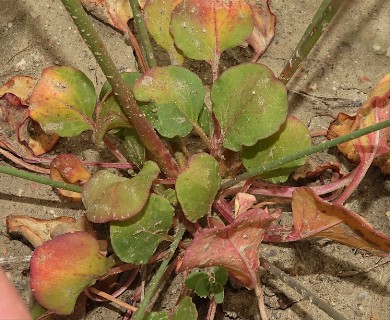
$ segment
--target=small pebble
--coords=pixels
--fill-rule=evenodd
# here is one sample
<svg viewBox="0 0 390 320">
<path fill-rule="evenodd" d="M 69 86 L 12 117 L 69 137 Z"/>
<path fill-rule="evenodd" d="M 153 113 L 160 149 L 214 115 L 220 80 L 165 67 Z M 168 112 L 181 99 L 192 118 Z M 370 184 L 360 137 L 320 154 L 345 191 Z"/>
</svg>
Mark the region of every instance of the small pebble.
<svg viewBox="0 0 390 320">
<path fill-rule="evenodd" d="M 309 85 L 309 89 L 313 91 L 317 91 L 318 89 L 318 84 L 316 83 L 312 83 Z"/>
</svg>

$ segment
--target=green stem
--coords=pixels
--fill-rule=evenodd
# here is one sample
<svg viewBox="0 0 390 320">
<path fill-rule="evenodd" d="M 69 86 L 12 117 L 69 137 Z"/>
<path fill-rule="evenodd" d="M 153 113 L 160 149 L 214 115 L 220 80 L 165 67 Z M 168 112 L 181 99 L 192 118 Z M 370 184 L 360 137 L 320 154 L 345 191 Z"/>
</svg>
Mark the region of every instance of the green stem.
<svg viewBox="0 0 390 320">
<path fill-rule="evenodd" d="M 152 68 L 157 66 L 149 36 L 143 17 L 142 12 L 140 8 L 137 0 L 129 0 L 133 15 L 134 22 L 137 33 L 140 39 L 141 45 L 143 49 L 149 68 Z"/>
<path fill-rule="evenodd" d="M 324 150 L 357 138 L 375 131 L 377 131 L 390 126 L 390 119 L 371 126 L 366 127 L 350 133 L 346 135 L 336 138 L 306 149 L 296 153 L 292 155 L 287 156 L 274 161 L 266 163 L 257 168 L 244 173 L 222 184 L 221 189 L 226 189 L 231 187 L 235 185 L 239 182 L 259 175 L 263 173 L 271 170 L 290 162 L 310 155 Z"/>
<path fill-rule="evenodd" d="M 57 188 L 63 189 L 80 193 L 82 191 L 82 187 L 75 185 L 57 181 L 52 180 L 49 178 L 33 173 L 21 170 L 16 169 L 12 167 L 0 166 L 0 172 L 6 174 L 21 178 L 32 181 L 42 184 L 48 185 L 52 187 Z"/>
<path fill-rule="evenodd" d="M 106 49 L 104 44 L 100 37 L 95 30 L 88 16 L 81 5 L 79 0 L 61 0 L 73 20 L 85 42 L 86 42 L 111 86 L 114 93 L 119 103 L 132 124 L 144 145 L 159 165 L 162 170 L 171 178 L 175 178 L 178 173 L 178 167 L 176 162 L 157 134 L 147 120 L 143 112 L 139 108 L 128 87 L 121 77 L 119 72 Z"/>
<path fill-rule="evenodd" d="M 183 225 L 179 225 L 179 228 L 170 247 L 170 252 L 168 256 L 161 264 L 155 275 L 152 280 L 146 293 L 144 298 L 140 304 L 137 311 L 132 318 L 134 320 L 140 320 L 144 319 L 145 313 L 150 302 L 157 291 L 162 277 L 163 277 L 164 273 L 168 266 L 169 262 L 174 254 L 179 243 L 185 231 L 185 227 Z"/>
<path fill-rule="evenodd" d="M 302 62 L 307 56 L 325 30 L 328 25 L 333 18 L 339 8 L 344 1 L 345 0 L 323 0 L 317 12 L 313 18 L 311 24 L 307 28 L 305 32 L 290 58 L 286 64 L 279 78 L 284 84 L 287 84 L 294 74 Z"/>
</svg>

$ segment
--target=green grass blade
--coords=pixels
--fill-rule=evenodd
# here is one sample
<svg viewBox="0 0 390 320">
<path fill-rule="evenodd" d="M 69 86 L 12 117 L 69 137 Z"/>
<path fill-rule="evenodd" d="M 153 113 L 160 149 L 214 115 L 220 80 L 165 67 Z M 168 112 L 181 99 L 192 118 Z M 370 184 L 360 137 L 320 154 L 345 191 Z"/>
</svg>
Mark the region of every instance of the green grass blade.
<svg viewBox="0 0 390 320">
<path fill-rule="evenodd" d="M 274 161 L 264 164 L 257 168 L 239 175 L 233 179 L 229 180 L 222 184 L 221 188 L 224 189 L 230 188 L 241 181 L 257 176 L 265 172 L 269 171 L 289 162 L 299 159 L 324 150 L 357 138 L 364 135 L 383 129 L 390 126 L 390 119 L 371 126 L 366 127 L 348 134 L 325 142 L 303 150 L 292 155 L 284 157 Z"/>
<path fill-rule="evenodd" d="M 302 62 L 307 56 L 327 27 L 335 15 L 344 0 L 323 0 L 317 12 L 313 18 L 311 24 L 307 28 L 305 32 L 290 58 L 287 62 L 279 78 L 284 84 L 287 84 L 294 74 Z"/>
</svg>

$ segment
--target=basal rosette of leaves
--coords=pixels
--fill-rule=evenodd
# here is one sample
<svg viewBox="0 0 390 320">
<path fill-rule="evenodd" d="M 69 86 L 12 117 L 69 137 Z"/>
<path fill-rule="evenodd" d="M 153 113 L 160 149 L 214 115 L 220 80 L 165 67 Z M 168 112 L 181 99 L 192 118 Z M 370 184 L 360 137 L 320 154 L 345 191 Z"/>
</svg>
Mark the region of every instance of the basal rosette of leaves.
<svg viewBox="0 0 390 320">
<path fill-rule="evenodd" d="M 287 181 L 291 173 L 306 162 L 305 156 L 252 176 L 237 188 L 223 190 L 223 183 L 242 174 L 250 173 L 277 160 L 307 150 L 311 145 L 310 132 L 303 122 L 287 114 L 287 89 L 267 66 L 252 61 L 228 68 L 221 73 L 219 63 L 222 52 L 247 41 L 254 49 L 256 60 L 267 47 L 274 36 L 275 15 L 269 10 L 268 1 L 261 1 L 262 10 L 256 1 L 233 0 L 183 1 L 146 0 L 143 12 L 147 28 L 157 43 L 168 52 L 173 64 L 182 64 L 186 58 L 206 61 L 211 65 L 212 83 L 207 85 L 194 71 L 176 65 L 148 68 L 144 73 L 128 72 L 120 75 L 128 92 L 128 102 L 133 99 L 139 111 L 135 119 L 129 116 L 129 105 L 122 105 L 114 85 L 104 84 L 98 96 L 90 79 L 80 70 L 70 67 L 47 67 L 36 81 L 30 78 L 18 78 L 0 88 L 0 108 L 3 124 L 14 132 L 12 136 L 0 135 L 0 145 L 22 157 L 32 154 L 26 149 L 23 123 L 28 120 L 35 120 L 46 133 L 65 137 L 74 137 L 85 131 L 91 130 L 95 144 L 106 143 L 109 136 L 124 148 L 108 147 L 123 163 L 115 163 L 112 167 L 119 170 L 129 164 L 133 171 L 100 170 L 92 175 L 83 165 L 82 160 L 72 155 L 60 155 L 51 162 L 51 174 L 54 179 L 75 184 L 80 188 L 86 218 L 93 223 L 109 223 L 109 238 L 99 243 L 93 231 L 72 226 L 72 230 L 58 236 L 45 221 L 45 228 L 33 228 L 34 220 L 28 220 L 28 231 L 19 223 L 15 231 L 32 239 L 38 244 L 31 261 L 31 284 L 37 301 L 50 311 L 63 315 L 72 313 L 79 294 L 113 270 L 153 263 L 174 253 L 167 249 L 175 231 L 184 223 L 191 241 L 180 245 L 180 258 L 173 262 L 179 271 L 216 266 L 212 274 L 201 271 L 191 275 L 187 286 L 201 297 L 208 297 L 222 304 L 227 275 L 237 283 L 250 289 L 258 288 L 259 255 L 262 241 L 279 243 L 319 237 L 324 237 L 377 254 L 390 253 L 390 239 L 375 229 L 356 213 L 341 206 L 360 181 L 371 163 L 379 164 L 384 173 L 388 173 L 389 131 L 385 130 L 362 137 L 339 148 L 359 166 L 339 180 L 323 186 L 298 188 L 278 185 Z M 339 123 L 330 127 L 332 137 L 388 119 L 390 90 L 389 77 L 385 77 L 375 89 L 367 103 L 353 116 L 339 115 Z M 105 8 L 108 22 L 127 33 L 127 20 L 131 15 L 127 1 L 90 1 Z M 190 297 L 184 297 L 170 315 L 165 312 L 145 312 L 136 319 L 197 319 L 197 311 Z M 274 207 L 264 207 L 256 196 L 285 198 L 281 202 L 291 202 L 293 225 L 283 226 L 278 225 L 281 213 L 277 199 Z M 144 124 L 158 141 L 163 141 L 158 153 L 151 153 L 152 148 L 136 126 L 137 118 L 147 119 Z M 158 155 L 166 154 L 177 167 L 173 176 L 166 175 Z M 334 193 L 336 200 L 326 201 L 318 195 Z M 336 191 L 345 187 L 346 191 L 338 199 Z"/>
</svg>

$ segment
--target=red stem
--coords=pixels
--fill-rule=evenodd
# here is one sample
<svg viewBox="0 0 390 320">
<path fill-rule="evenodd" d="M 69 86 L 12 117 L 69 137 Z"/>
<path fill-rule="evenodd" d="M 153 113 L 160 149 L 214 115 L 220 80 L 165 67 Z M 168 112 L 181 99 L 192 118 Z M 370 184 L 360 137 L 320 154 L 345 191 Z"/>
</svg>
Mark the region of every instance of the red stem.
<svg viewBox="0 0 390 320">
<path fill-rule="evenodd" d="M 232 211 L 229 205 L 224 198 L 218 198 L 213 204 L 214 208 L 224 217 L 229 224 L 233 222 L 234 220 L 234 218 L 232 214 Z"/>
</svg>

